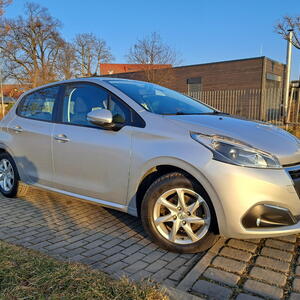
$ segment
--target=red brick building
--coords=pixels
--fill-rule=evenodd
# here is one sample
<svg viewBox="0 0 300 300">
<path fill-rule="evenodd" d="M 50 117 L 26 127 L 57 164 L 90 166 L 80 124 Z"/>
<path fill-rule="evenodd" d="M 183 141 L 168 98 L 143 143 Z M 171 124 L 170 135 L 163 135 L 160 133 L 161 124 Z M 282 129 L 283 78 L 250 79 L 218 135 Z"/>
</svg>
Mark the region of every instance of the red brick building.
<svg viewBox="0 0 300 300">
<path fill-rule="evenodd" d="M 257 57 L 253 58 L 242 59 L 218 62 L 167 68 L 155 70 L 156 76 L 164 78 L 161 84 L 172 89 L 182 92 L 195 91 L 227 90 L 246 89 L 262 89 L 270 87 L 282 87 L 285 69 L 285 65 L 266 57 Z M 125 78 L 146 81 L 146 75 L 144 71 L 130 72 L 108 75 L 111 77 Z M 162 76 L 168 71 L 168 76 Z"/>
</svg>

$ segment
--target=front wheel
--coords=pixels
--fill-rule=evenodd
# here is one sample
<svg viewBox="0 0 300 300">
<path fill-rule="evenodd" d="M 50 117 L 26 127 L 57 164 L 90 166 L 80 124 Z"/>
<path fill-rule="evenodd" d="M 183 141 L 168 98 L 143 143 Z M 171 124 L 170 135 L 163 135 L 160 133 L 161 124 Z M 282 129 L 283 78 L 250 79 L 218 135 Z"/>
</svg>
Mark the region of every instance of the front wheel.
<svg viewBox="0 0 300 300">
<path fill-rule="evenodd" d="M 216 227 L 216 219 L 214 209 L 210 201 L 200 185 L 187 177 L 180 173 L 171 173 L 163 176 L 156 180 L 150 187 L 146 193 L 142 203 L 141 212 L 141 216 L 144 227 L 147 232 L 154 241 L 162 247 L 168 250 L 183 253 L 194 253 L 206 250 L 212 246 L 218 238 L 214 233 L 212 229 Z"/>
</svg>

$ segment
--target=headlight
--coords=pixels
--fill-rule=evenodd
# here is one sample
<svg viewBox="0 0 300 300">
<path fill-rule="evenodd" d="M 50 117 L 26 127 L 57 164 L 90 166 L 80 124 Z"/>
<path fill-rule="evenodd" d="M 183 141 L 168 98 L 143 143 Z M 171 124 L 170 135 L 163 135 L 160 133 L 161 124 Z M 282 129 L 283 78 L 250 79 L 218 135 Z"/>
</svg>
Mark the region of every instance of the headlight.
<svg viewBox="0 0 300 300">
<path fill-rule="evenodd" d="M 254 148 L 242 142 L 228 137 L 215 135 L 207 135 L 196 133 L 191 133 L 191 137 L 198 142 L 202 144 L 208 148 L 212 151 L 215 159 L 224 162 L 241 166 L 249 167 L 264 168 L 282 168 L 277 158 L 270 154 Z"/>
</svg>

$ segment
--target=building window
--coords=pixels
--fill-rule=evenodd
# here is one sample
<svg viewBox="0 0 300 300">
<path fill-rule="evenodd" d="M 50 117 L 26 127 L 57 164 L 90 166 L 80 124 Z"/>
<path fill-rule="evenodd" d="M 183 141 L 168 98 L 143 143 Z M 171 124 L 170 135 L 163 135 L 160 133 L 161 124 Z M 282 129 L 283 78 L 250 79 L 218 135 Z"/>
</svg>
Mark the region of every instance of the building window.
<svg viewBox="0 0 300 300">
<path fill-rule="evenodd" d="M 191 78 L 187 79 L 188 90 L 189 94 L 191 92 L 200 92 L 202 88 L 202 82 L 201 77 L 196 77 L 198 78 Z"/>
<path fill-rule="evenodd" d="M 267 80 L 278 81 L 276 82 L 281 82 L 281 76 L 275 74 L 269 73 L 267 73 L 266 76 Z"/>
<path fill-rule="evenodd" d="M 282 78 L 281 76 L 274 74 L 270 73 L 266 73 L 266 87 L 269 88 L 279 88 L 281 86 Z"/>
</svg>

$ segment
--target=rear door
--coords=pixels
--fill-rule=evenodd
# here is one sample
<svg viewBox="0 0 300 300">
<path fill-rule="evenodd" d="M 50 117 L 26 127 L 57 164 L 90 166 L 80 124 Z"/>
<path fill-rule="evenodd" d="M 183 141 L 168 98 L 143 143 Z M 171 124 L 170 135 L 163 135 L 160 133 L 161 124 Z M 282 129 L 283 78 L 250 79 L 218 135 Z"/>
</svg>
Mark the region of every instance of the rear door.
<svg viewBox="0 0 300 300">
<path fill-rule="evenodd" d="M 59 91 L 59 86 L 53 86 L 36 91 L 25 96 L 18 105 L 15 118 L 8 123 L 8 131 L 11 135 L 12 139 L 9 145 L 12 151 L 18 167 L 22 169 L 26 177 L 25 179 L 27 183 L 51 186 L 53 174 L 51 143 L 51 137 L 54 124 L 56 101 Z"/>
</svg>

